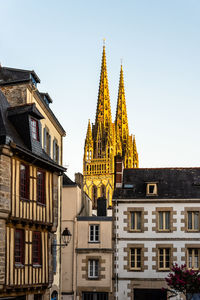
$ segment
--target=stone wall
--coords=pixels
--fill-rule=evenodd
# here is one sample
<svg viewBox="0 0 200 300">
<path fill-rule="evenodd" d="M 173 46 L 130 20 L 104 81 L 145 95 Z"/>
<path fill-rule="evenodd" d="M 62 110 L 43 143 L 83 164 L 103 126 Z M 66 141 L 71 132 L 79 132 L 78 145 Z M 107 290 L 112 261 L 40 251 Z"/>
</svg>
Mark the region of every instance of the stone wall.
<svg viewBox="0 0 200 300">
<path fill-rule="evenodd" d="M 1 148 L 0 151 L 0 290 L 2 289 L 4 284 L 5 284 L 5 269 L 6 261 L 5 263 L 6 251 L 6 220 L 8 217 L 10 211 L 11 205 L 11 170 L 10 153 L 8 148 Z"/>
<path fill-rule="evenodd" d="M 25 84 L 17 84 L 19 85 L 6 86 L 2 86 L 1 89 L 4 94 L 6 97 L 11 106 L 21 105 L 26 103 L 27 93 L 27 85 Z"/>
<path fill-rule="evenodd" d="M 3 149 L 0 149 L 0 213 L 8 213 L 10 212 L 11 202 L 11 163 L 9 155 L 9 150 L 5 148 L 1 148 Z M 0 214 L 0 218 L 2 217 Z"/>
</svg>

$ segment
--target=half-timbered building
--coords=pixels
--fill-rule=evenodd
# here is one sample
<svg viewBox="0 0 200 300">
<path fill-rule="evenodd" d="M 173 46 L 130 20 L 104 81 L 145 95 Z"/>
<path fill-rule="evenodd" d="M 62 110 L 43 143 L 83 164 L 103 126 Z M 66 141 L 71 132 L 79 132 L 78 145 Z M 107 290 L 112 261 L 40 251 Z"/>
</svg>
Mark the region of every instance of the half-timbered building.
<svg viewBox="0 0 200 300">
<path fill-rule="evenodd" d="M 11 297 L 25 299 L 50 299 L 50 288 L 54 287 L 59 295 L 59 278 L 56 289 L 54 285 L 54 274 L 60 273 L 60 266 L 56 268 L 52 262 L 52 245 L 55 240 L 60 218 L 61 186 L 61 178 L 64 170 L 62 166 L 62 138 L 66 133 L 49 107 L 52 100 L 47 93 L 40 93 L 36 86 L 40 81 L 34 71 L 27 71 L 0 67 L 0 243 L 0 298 L 6 298 Z"/>
</svg>

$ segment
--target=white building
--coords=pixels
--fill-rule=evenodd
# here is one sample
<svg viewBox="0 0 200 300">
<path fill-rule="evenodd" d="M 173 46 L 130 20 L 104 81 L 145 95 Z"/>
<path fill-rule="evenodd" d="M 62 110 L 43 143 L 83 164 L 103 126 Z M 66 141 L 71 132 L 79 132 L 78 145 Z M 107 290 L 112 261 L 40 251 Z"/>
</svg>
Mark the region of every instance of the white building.
<svg viewBox="0 0 200 300">
<path fill-rule="evenodd" d="M 116 187 L 113 198 L 114 210 L 115 265 L 115 299 L 148 300 L 167 299 L 161 288 L 166 287 L 165 278 L 169 273 L 171 265 L 176 262 L 180 265 L 185 263 L 189 268 L 200 269 L 200 263 L 200 168 L 161 168 L 159 169 L 126 169 L 122 172 L 116 173 Z"/>
</svg>

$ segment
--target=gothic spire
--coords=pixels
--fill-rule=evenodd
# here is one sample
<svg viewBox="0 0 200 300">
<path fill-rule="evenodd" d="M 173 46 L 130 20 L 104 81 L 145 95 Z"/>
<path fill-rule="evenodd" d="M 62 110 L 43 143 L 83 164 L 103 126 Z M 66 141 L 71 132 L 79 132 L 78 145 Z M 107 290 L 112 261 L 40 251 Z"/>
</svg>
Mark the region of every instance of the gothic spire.
<svg viewBox="0 0 200 300">
<path fill-rule="evenodd" d="M 133 166 L 134 168 L 138 168 L 139 166 L 139 161 L 137 149 L 136 144 L 135 134 L 133 137 Z"/>
<path fill-rule="evenodd" d="M 88 123 L 87 134 L 86 135 L 85 144 L 89 144 L 87 145 L 92 144 L 92 133 L 90 121 L 89 119 Z"/>
<path fill-rule="evenodd" d="M 116 127 L 116 132 L 118 132 L 120 140 L 122 141 L 122 144 L 124 144 L 127 142 L 127 138 L 129 135 L 128 123 L 126 106 L 125 91 L 124 87 L 123 68 L 121 63 L 120 76 L 119 84 L 118 97 L 117 106 L 115 123 Z"/>
<path fill-rule="evenodd" d="M 96 123 L 95 121 L 96 128 L 98 127 L 97 125 L 100 121 L 102 124 L 106 131 L 108 128 L 110 123 L 111 125 L 112 121 L 111 112 L 110 102 L 109 91 L 107 73 L 106 57 L 105 50 L 105 44 L 103 47 L 102 61 L 100 78 L 99 89 L 97 106 L 96 115 Z"/>
</svg>

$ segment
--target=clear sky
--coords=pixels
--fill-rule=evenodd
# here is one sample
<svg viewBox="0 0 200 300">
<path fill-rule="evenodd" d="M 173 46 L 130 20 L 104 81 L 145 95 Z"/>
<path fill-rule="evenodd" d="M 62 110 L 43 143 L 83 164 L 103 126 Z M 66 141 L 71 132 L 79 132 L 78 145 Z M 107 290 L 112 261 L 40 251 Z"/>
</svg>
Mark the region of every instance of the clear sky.
<svg viewBox="0 0 200 300">
<path fill-rule="evenodd" d="M 109 87 L 113 121 L 115 116 L 118 89 L 120 66 L 120 59 L 123 58 L 125 89 L 130 133 L 135 134 L 141 167 L 200 166 L 200 0 L 194 0 L 84 0 L 74 1 L 62 0 L 0 0 L 0 63 L 4 66 L 35 70 L 42 82 L 38 87 L 40 91 L 47 91 L 53 99 L 52 109 L 67 132 L 64 142 L 64 164 L 68 166 L 68 175 L 74 180 L 74 172 L 82 172 L 82 163 L 84 142 L 89 118 L 94 123 L 96 110 L 102 51 L 102 39 L 106 37 L 106 50 Z"/>
</svg>

